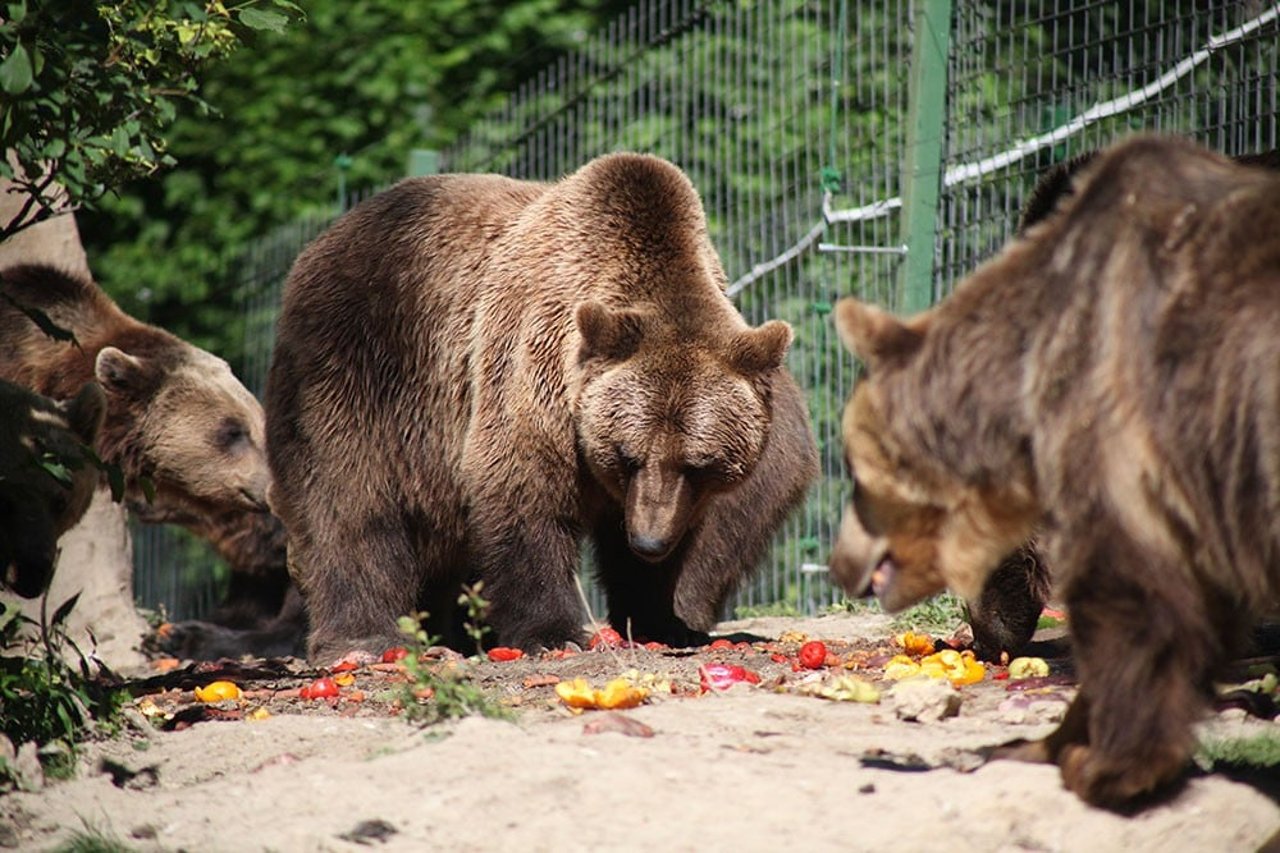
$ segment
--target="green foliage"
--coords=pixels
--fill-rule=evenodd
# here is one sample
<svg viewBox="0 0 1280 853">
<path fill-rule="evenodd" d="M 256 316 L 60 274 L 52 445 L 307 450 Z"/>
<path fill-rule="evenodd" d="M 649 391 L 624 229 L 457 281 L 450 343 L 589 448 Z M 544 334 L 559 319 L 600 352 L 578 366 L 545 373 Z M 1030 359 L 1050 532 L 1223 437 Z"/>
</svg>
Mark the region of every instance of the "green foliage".
<svg viewBox="0 0 1280 853">
<path fill-rule="evenodd" d="M 52 849 L 51 853 L 131 853 L 136 849 L 121 841 L 112 837 L 103 830 L 90 826 L 81 830 L 77 830 L 66 840 Z"/>
<path fill-rule="evenodd" d="M 125 695 L 92 674 L 88 661 L 65 632 L 65 622 L 78 600 L 78 594 L 59 606 L 50 619 L 46 619 L 42 601 L 40 622 L 23 615 L 17 604 L 5 601 L 0 616 L 0 732 L 16 745 L 32 741 L 40 745 L 42 761 L 59 756 L 64 758 L 64 770 L 68 769 L 74 756 L 74 745 L 84 737 L 95 723 L 111 722 L 122 705 Z M 67 663 L 66 651 L 73 652 L 79 666 Z M 32 637 L 31 629 L 38 629 L 38 636 Z"/>
<path fill-rule="evenodd" d="M 408 679 L 400 694 L 407 720 L 426 724 L 478 714 L 487 717 L 506 719 L 511 717 L 510 711 L 497 703 L 449 662 L 431 663 L 423 661 L 422 656 L 430 647 L 437 644 L 438 638 L 430 637 L 422 627 L 427 613 L 415 613 L 398 619 L 399 630 L 406 636 L 406 647 L 410 653 L 402 660 Z"/>
<path fill-rule="evenodd" d="M 895 630 L 914 630 L 940 634 L 952 632 L 962 623 L 967 620 L 963 600 L 951 592 L 945 592 L 920 602 L 894 617 L 892 624 Z"/>
<path fill-rule="evenodd" d="M 464 624 L 464 628 L 475 644 L 477 655 L 484 655 L 483 639 L 485 635 L 490 633 L 491 629 L 484 621 L 490 602 L 482 597 L 484 583 L 481 579 L 471 585 L 463 585 L 462 592 L 457 600 L 458 604 L 466 608 L 467 614 L 467 620 Z"/>
<path fill-rule="evenodd" d="M 410 150 L 442 146 L 510 90 L 592 29 L 601 16 L 627 7 L 625 0 L 528 0 L 498 4 L 447 0 L 408 4 L 399 0 L 310 0 L 305 21 L 282 32 L 260 32 L 250 48 L 208 69 L 201 92 L 203 101 L 178 104 L 165 152 L 177 161 L 176 168 L 135 181 L 78 220 L 97 278 L 125 310 L 213 351 L 231 356 L 241 346 L 241 294 L 228 281 L 237 270 L 224 270 L 224 260 L 244 252 L 248 242 L 305 215 L 333 212 L 339 186 L 374 188 L 401 178 Z"/>
<path fill-rule="evenodd" d="M 197 73 L 203 64 L 231 53 L 246 30 L 277 26 L 297 7 L 287 0 L 247 0 L 229 10 L 219 0 L 205 3 L 170 0 L 116 0 L 102 3 L 85 0 L 19 0 L 4 5 L 0 18 L 0 149 L 12 153 L 16 163 L 0 159 L 0 176 L 13 180 L 27 195 L 26 206 L 12 222 L 0 223 L 0 239 L 56 212 L 90 202 L 124 181 L 174 164 L 163 135 L 183 102 L 199 103 Z"/>
</svg>

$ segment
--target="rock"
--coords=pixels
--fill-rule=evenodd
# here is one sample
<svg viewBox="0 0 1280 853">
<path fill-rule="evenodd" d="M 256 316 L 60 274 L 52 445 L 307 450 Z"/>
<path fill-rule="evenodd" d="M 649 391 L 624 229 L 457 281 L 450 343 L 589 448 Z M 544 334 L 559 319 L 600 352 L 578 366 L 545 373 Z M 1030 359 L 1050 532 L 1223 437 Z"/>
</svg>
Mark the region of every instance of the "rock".
<svg viewBox="0 0 1280 853">
<path fill-rule="evenodd" d="M 935 722 L 957 714 L 962 701 L 959 693 L 947 680 L 924 678 L 910 678 L 898 682 L 885 696 L 899 719 L 926 722 Z"/>
</svg>

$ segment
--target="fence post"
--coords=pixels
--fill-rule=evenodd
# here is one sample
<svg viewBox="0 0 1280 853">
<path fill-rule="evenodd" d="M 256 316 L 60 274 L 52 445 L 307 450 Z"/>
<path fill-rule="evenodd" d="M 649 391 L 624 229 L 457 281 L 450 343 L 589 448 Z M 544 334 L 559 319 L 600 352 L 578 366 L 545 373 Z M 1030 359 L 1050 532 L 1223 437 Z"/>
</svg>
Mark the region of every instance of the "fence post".
<svg viewBox="0 0 1280 853">
<path fill-rule="evenodd" d="M 433 175 L 439 172 L 439 151 L 427 149 L 414 149 L 409 152 L 406 168 L 406 176 L 413 177 Z"/>
<path fill-rule="evenodd" d="M 912 313 L 928 308 L 934 300 L 933 273 L 934 248 L 943 165 L 943 139 L 946 117 L 947 66 L 951 25 L 952 0 L 913 0 L 914 36 L 909 78 L 906 159 L 903 178 L 901 228 L 908 249 L 901 271 L 900 288 L 901 312 Z"/>
</svg>

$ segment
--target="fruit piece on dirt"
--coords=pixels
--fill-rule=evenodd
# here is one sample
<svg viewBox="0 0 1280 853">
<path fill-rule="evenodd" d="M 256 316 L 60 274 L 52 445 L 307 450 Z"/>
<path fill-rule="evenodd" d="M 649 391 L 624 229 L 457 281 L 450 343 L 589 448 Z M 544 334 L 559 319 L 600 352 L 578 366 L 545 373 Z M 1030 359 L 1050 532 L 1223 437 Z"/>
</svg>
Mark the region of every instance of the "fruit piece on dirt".
<svg viewBox="0 0 1280 853">
<path fill-rule="evenodd" d="M 1049 666 L 1043 658 L 1035 657 L 1018 657 L 1010 661 L 1008 667 L 1008 677 L 1013 680 L 1020 680 L 1035 677 L 1049 676 Z"/>
<path fill-rule="evenodd" d="M 702 692 L 721 691 L 726 690 L 740 683 L 759 684 L 761 679 L 759 675 L 738 665 L 718 664 L 705 664 L 699 667 L 699 672 Z"/>
<path fill-rule="evenodd" d="M 593 650 L 599 647 L 621 647 L 624 643 L 622 636 L 614 629 L 608 626 L 603 626 L 591 637 L 588 648 Z"/>
<path fill-rule="evenodd" d="M 799 660 L 804 667 L 810 669 L 820 669 L 825 666 L 828 653 L 826 645 L 822 641 L 814 640 L 803 644 L 799 651 Z"/>
<path fill-rule="evenodd" d="M 735 648 L 734 644 L 732 641 L 725 638 L 718 638 L 710 643 L 707 648 L 711 650 L 730 650 Z"/>
<path fill-rule="evenodd" d="M 408 655 L 408 651 L 406 647 L 401 646 L 387 649 L 382 654 L 380 659 L 382 663 L 394 663 L 399 661 Z"/>
<path fill-rule="evenodd" d="M 925 634 L 919 634 L 912 631 L 908 631 L 896 636 L 894 640 L 904 651 L 909 656 L 923 656 L 932 654 L 936 651 L 933 639 Z"/>
<path fill-rule="evenodd" d="M 194 691 L 196 697 L 199 701 L 207 703 L 238 699 L 241 695 L 240 688 L 232 682 L 222 680 L 213 682 L 203 687 L 196 687 Z"/>
<path fill-rule="evenodd" d="M 332 677 L 322 677 L 314 681 L 309 685 L 301 689 L 299 694 L 301 699 L 310 700 L 335 697 L 339 695 L 339 687 Z"/>
<path fill-rule="evenodd" d="M 881 694 L 871 683 L 852 675 L 839 675 L 832 679 L 804 685 L 799 689 L 802 693 L 836 701 L 848 701 L 864 703 L 879 703 Z"/>
<path fill-rule="evenodd" d="M 521 650 L 516 648 L 504 647 L 496 647 L 489 650 L 487 654 L 490 661 L 499 662 L 507 662 L 523 658 L 526 654 Z"/>
<path fill-rule="evenodd" d="M 595 689 L 585 678 L 576 678 L 571 681 L 562 681 L 555 685 L 555 691 L 561 700 L 570 708 L 583 709 L 605 709 L 609 710 L 631 708 L 640 704 L 648 697 L 648 691 L 633 684 L 629 679 L 617 678 L 610 681 L 601 689 Z"/>
</svg>

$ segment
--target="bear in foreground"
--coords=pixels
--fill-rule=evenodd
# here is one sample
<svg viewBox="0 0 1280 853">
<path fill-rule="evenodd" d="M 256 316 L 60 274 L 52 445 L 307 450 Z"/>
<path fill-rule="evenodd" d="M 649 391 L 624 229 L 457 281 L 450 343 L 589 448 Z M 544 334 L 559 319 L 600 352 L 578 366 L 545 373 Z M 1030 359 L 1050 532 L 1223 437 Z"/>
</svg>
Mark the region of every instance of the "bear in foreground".
<svg viewBox="0 0 1280 853">
<path fill-rule="evenodd" d="M 264 511 L 269 475 L 265 456 L 262 408 L 222 360 L 154 326 L 143 323 L 125 314 L 94 282 L 47 265 L 28 264 L 0 269 L 0 378 L 59 400 L 74 396 L 85 382 L 97 379 L 107 397 L 106 417 L 93 448 L 103 460 L 118 464 L 125 477 L 125 494 L 132 504 L 152 503 L 156 511 L 211 516 L 234 509 Z M 50 337 L 31 317 L 40 314 L 75 337 L 75 343 Z M 154 485 L 154 494 L 147 494 L 142 478 Z"/>
<path fill-rule="evenodd" d="M 855 484 L 854 517 L 845 527 L 843 583 L 851 593 L 873 593 L 892 611 L 948 587 L 966 596 L 978 594 L 991 567 L 1037 529 L 1067 611 L 1081 689 L 1059 730 L 1020 754 L 1058 763 L 1066 785 L 1091 804 L 1123 808 L 1140 802 L 1180 777 L 1194 745 L 1192 725 L 1212 693 L 1211 675 L 1244 641 L 1250 623 L 1280 599 L 1280 271 L 1280 176 L 1241 165 L 1178 139 L 1142 137 L 1109 149 L 1089 164 L 1057 214 L 1032 227 L 933 309 L 904 321 L 850 299 L 837 304 L 841 337 L 870 367 L 845 410 L 843 432 Z"/>
<path fill-rule="evenodd" d="M 492 175 L 447 175 L 406 180 L 353 209 L 309 246 L 296 261 L 286 285 L 266 397 L 272 506 L 287 526 L 290 568 L 305 597 L 310 618 L 309 655 L 317 661 L 401 644 L 395 618 L 421 607 L 438 617 L 454 608 L 461 582 L 481 578 L 497 644 L 533 649 L 582 640 L 584 616 L 574 581 L 584 538 L 592 543 L 612 623 L 638 637 L 685 645 L 715 624 L 728 595 L 761 558 L 774 532 L 817 474 L 816 450 L 802 396 L 783 365 L 792 330 L 780 320 L 750 328 L 725 295 L 725 275 L 709 239 L 700 198 L 681 170 L 651 155 L 603 156 L 556 183 L 525 182 Z"/>
<path fill-rule="evenodd" d="M 73 399 L 61 404 L 8 382 L 0 381 L 0 582 L 25 598 L 39 597 L 47 587 L 56 565 L 57 539 L 84 516 L 99 478 L 98 469 L 86 458 L 82 447 L 92 444 L 103 423 L 107 400 L 97 383 L 87 383 Z"/>
</svg>

